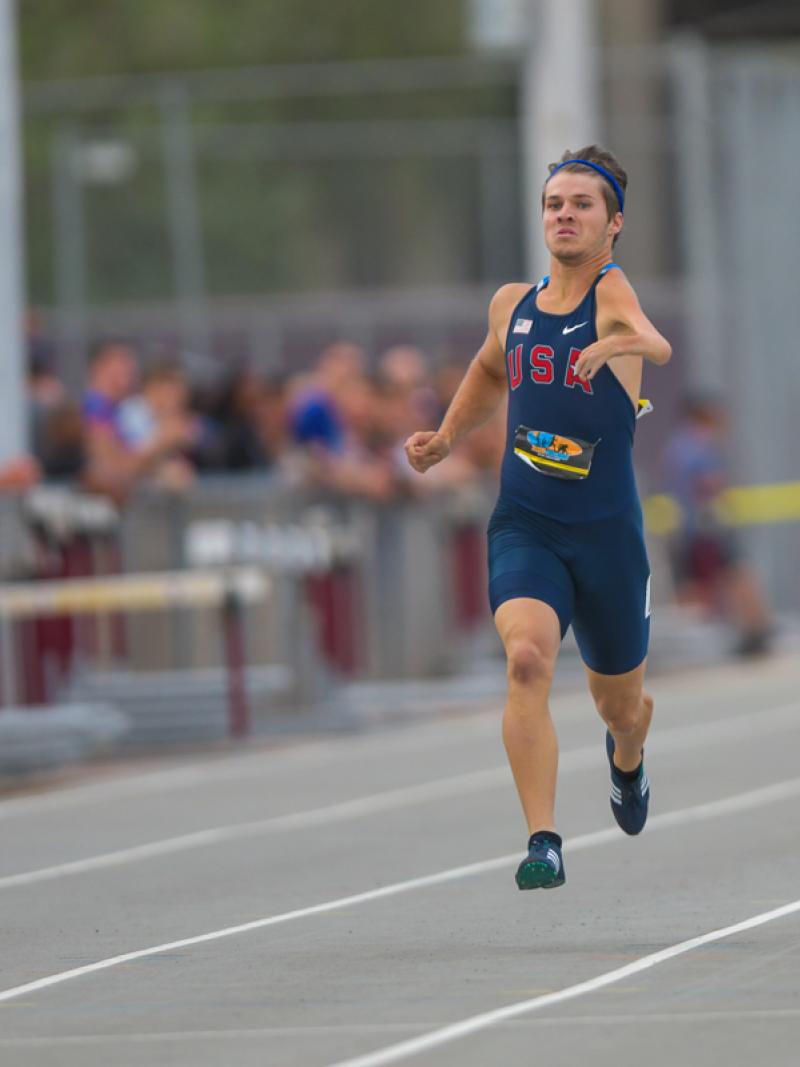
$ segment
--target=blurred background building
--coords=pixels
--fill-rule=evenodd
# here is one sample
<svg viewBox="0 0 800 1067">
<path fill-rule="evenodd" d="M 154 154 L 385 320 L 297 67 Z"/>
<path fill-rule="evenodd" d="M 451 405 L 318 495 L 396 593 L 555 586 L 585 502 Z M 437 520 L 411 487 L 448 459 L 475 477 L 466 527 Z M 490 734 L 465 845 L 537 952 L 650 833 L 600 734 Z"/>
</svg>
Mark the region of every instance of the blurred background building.
<svg viewBox="0 0 800 1067">
<path fill-rule="evenodd" d="M 718 504 L 778 616 L 791 616 L 800 606 L 797 346 L 800 331 L 793 187 L 800 157 L 800 8 L 790 0 L 373 0 L 228 0 L 22 0 L 17 9 L 25 218 L 27 391 L 32 447 L 45 481 L 104 495 L 118 516 L 102 566 L 123 571 L 176 568 L 213 556 L 208 522 L 229 519 L 230 559 L 285 523 L 358 532 L 358 549 L 337 573 L 302 578 L 330 662 L 355 676 L 409 677 L 455 670 L 475 644 L 454 639 L 488 627 L 483 599 L 482 524 L 491 501 L 499 430 L 490 428 L 453 461 L 450 473 L 426 489 L 404 467 L 397 448 L 409 431 L 434 424 L 484 334 L 487 300 L 500 283 L 541 273 L 537 199 L 547 162 L 587 141 L 601 141 L 619 155 L 630 175 L 626 228 L 617 256 L 676 354 L 666 371 L 648 368 L 644 384 L 656 407 L 638 431 L 636 458 L 664 604 L 676 596 L 665 542 L 682 523 L 663 468 L 665 447 L 689 393 L 711 395 L 728 415 Z M 125 640 L 128 660 L 159 667 L 206 663 L 210 646 L 164 620 Z M 52 562 L 52 520 L 44 505 L 18 527 L 41 538 L 35 550 L 8 551 L 7 577 L 40 574 L 45 556 L 54 573 L 76 573 L 76 563 Z M 248 651 L 252 661 L 291 658 L 285 634 L 295 574 Z M 27 466 L 11 485 L 38 479 Z"/>
</svg>

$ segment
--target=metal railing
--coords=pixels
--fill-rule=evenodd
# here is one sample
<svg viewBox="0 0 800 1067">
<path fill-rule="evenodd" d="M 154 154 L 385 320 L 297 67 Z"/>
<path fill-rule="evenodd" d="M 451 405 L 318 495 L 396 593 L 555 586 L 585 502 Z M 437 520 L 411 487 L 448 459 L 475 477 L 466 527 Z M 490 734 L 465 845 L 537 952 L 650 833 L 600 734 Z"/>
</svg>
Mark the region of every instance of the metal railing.
<svg viewBox="0 0 800 1067">
<path fill-rule="evenodd" d="M 294 708 L 319 701 L 335 678 L 409 678 L 443 675 L 457 668 L 464 653 L 463 640 L 478 626 L 490 624 L 485 598 L 484 526 L 493 500 L 491 488 L 443 494 L 432 500 L 378 506 L 356 499 L 305 493 L 246 477 L 205 481 L 182 499 L 142 493 L 120 515 L 104 502 L 62 490 L 39 489 L 24 503 L 6 502 L 20 521 L 17 566 L 5 574 L 15 580 L 0 586 L 2 692 L 6 702 L 45 703 L 73 693 L 90 677 L 92 692 L 121 670 L 142 678 L 193 676 L 213 669 L 229 674 L 232 660 L 241 660 L 245 679 L 267 669 L 280 678 L 281 702 Z M 229 574 L 268 577 L 271 595 L 236 598 L 236 619 L 225 616 L 225 642 L 220 642 L 219 609 L 230 612 L 233 602 L 222 595 Z"/>
</svg>

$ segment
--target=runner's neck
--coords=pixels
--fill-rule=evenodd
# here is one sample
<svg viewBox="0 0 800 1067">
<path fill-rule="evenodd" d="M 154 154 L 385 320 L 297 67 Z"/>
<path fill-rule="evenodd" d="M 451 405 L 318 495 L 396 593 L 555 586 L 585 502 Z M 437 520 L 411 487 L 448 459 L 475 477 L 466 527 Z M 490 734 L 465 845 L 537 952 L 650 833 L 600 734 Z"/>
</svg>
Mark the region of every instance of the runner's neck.
<svg viewBox="0 0 800 1067">
<path fill-rule="evenodd" d="M 549 280 L 545 291 L 546 295 L 545 302 L 557 306 L 572 306 L 582 298 L 590 287 L 603 267 L 613 259 L 605 249 L 602 252 L 578 264 L 568 264 L 551 257 Z"/>
</svg>

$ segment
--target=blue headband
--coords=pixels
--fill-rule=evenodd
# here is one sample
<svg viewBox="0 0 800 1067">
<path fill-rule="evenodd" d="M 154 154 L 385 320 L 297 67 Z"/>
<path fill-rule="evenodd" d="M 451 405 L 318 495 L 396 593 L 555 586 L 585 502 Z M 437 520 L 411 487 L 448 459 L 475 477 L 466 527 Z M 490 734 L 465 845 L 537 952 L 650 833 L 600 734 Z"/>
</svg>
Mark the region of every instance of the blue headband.
<svg viewBox="0 0 800 1067">
<path fill-rule="evenodd" d="M 612 187 L 616 195 L 619 205 L 620 212 L 624 214 L 624 194 L 619 184 L 613 175 L 605 168 L 601 165 L 594 162 L 582 159 L 571 159 L 558 164 L 550 173 L 548 180 L 560 170 L 570 165 L 577 164 L 591 168 L 605 178 Z"/>
</svg>

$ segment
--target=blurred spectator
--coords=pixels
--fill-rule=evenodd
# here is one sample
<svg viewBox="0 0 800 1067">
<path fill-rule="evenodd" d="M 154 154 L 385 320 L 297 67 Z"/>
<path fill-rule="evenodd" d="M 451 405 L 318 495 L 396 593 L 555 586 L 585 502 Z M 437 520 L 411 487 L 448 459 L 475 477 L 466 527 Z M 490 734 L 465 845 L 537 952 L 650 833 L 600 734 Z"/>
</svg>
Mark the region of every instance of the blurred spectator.
<svg viewBox="0 0 800 1067">
<path fill-rule="evenodd" d="M 366 354 L 360 347 L 349 342 L 339 341 L 324 349 L 312 373 L 294 380 L 291 399 L 291 423 L 293 436 L 299 444 L 316 444 L 331 452 L 342 451 L 345 446 L 345 423 L 342 411 L 342 404 L 352 383 L 362 380 L 366 370 Z"/>
<path fill-rule="evenodd" d="M 505 441 L 504 413 L 500 412 L 457 445 L 447 464 L 437 465 L 423 476 L 414 471 L 407 462 L 403 445 L 408 435 L 418 426 L 438 427 L 463 377 L 464 369 L 463 363 L 449 362 L 439 367 L 432 380 L 428 374 L 412 373 L 415 363 L 411 355 L 418 350 L 401 347 L 386 352 L 381 361 L 381 370 L 395 382 L 393 400 L 388 409 L 396 413 L 392 422 L 397 434 L 394 453 L 398 467 L 414 492 L 428 494 L 479 482 L 487 476 L 497 479 Z M 405 419 L 400 418 L 397 410 L 400 403 L 401 382 L 405 382 Z"/>
<path fill-rule="evenodd" d="M 54 347 L 42 337 L 29 340 L 27 354 L 27 385 L 29 400 L 38 407 L 46 408 L 62 400 L 66 395 L 66 388 L 57 373 Z"/>
<path fill-rule="evenodd" d="M 56 372 L 55 351 L 52 345 L 42 336 L 29 337 L 27 344 L 27 396 L 33 447 L 37 454 L 38 435 L 48 412 L 67 398 L 66 388 Z"/>
<path fill-rule="evenodd" d="M 743 558 L 741 546 L 733 530 L 725 523 L 720 494 L 729 486 L 724 442 L 726 421 L 724 410 L 713 397 L 697 395 L 686 400 L 681 421 L 666 444 L 663 457 L 666 487 L 680 506 L 681 523 L 672 540 L 670 554 L 679 601 L 698 606 L 707 613 L 722 611 L 729 616 L 739 632 L 737 652 L 742 655 L 760 654 L 768 649 L 772 627 L 767 607 L 757 579 Z"/>
<path fill-rule="evenodd" d="M 118 414 L 118 421 L 121 437 L 129 449 L 140 452 L 154 445 L 160 437 L 173 431 L 180 436 L 185 435 L 185 449 L 191 447 L 199 438 L 202 431 L 199 418 L 193 416 L 189 408 L 189 390 L 185 375 L 178 360 L 168 354 L 160 354 L 148 364 L 142 376 L 139 392 L 121 402 Z M 160 459 L 153 470 L 153 476 L 160 486 L 178 490 L 188 487 L 194 479 L 195 471 L 185 454 L 173 454 Z"/>
<path fill-rule="evenodd" d="M 41 472 L 39 465 L 31 456 L 21 456 L 0 464 L 0 492 L 25 492 L 40 480 Z"/>
<path fill-rule="evenodd" d="M 41 464 L 45 480 L 82 482 L 87 473 L 86 434 L 80 408 L 66 396 L 41 414 L 36 443 L 37 458 Z"/>
<path fill-rule="evenodd" d="M 26 365 L 26 389 L 28 413 L 28 422 L 32 452 L 47 474 L 48 461 L 52 455 L 48 425 L 51 413 L 68 402 L 66 388 L 57 373 L 55 348 L 46 336 L 38 319 L 32 312 L 28 312 L 25 325 Z"/>
<path fill-rule="evenodd" d="M 101 430 L 121 444 L 123 440 L 118 422 L 120 405 L 134 390 L 138 377 L 138 363 L 135 351 L 127 342 L 120 340 L 104 340 L 93 345 L 88 356 L 88 384 L 84 393 L 82 407 L 84 419 L 90 432 Z"/>
<path fill-rule="evenodd" d="M 294 443 L 306 449 L 305 477 L 310 484 L 349 494 L 380 500 L 388 500 L 397 488 L 385 428 L 381 418 L 380 387 L 366 374 L 367 356 L 360 346 L 344 341 L 338 341 L 324 349 L 312 371 L 289 384 L 289 423 Z"/>
<path fill-rule="evenodd" d="M 410 390 L 429 387 L 429 379 L 427 361 L 425 355 L 419 348 L 409 345 L 396 345 L 386 350 L 378 360 L 379 372 L 382 380 L 405 389 Z"/>
<path fill-rule="evenodd" d="M 312 483 L 346 494 L 364 497 L 379 501 L 388 501 L 398 490 L 399 485 L 391 453 L 392 440 L 385 420 L 380 387 L 376 381 L 361 373 L 347 380 L 347 388 L 340 389 L 335 410 L 340 423 L 340 432 L 333 445 L 323 439 L 311 440 L 309 444 L 309 475 Z"/>
<path fill-rule="evenodd" d="M 411 344 L 392 345 L 377 358 L 373 376 L 365 349 L 346 339 L 325 347 L 309 372 L 265 380 L 243 363 L 229 369 L 218 361 L 160 349 L 147 361 L 139 382 L 139 356 L 129 341 L 109 338 L 91 348 L 87 387 L 79 408 L 72 404 L 57 373 L 55 354 L 37 323 L 29 331 L 28 394 L 38 458 L 46 478 L 72 480 L 121 503 L 141 481 L 176 490 L 186 489 L 199 472 L 273 471 L 290 482 L 386 502 L 403 495 L 431 493 L 479 481 L 487 474 L 496 475 L 503 433 L 491 422 L 458 447 L 450 463 L 422 479 L 408 466 L 402 446 L 409 433 L 421 425 L 437 426 L 463 376 L 463 365 L 454 360 L 432 373 L 426 353 Z M 9 469 L 8 481 L 24 483 L 32 468 Z"/>
<path fill-rule="evenodd" d="M 120 504 L 142 480 L 173 490 L 186 489 L 199 471 L 273 470 L 290 481 L 384 501 L 409 492 L 427 492 L 468 483 L 495 467 L 495 435 L 492 427 L 472 438 L 434 478 L 419 479 L 406 463 L 401 444 L 417 425 L 436 425 L 463 370 L 444 368 L 432 379 L 425 354 L 413 345 L 396 345 L 379 356 L 376 376 L 368 374 L 366 352 L 354 343 L 339 340 L 323 350 L 310 372 L 266 381 L 244 364 L 228 370 L 207 360 L 200 375 L 192 377 L 195 395 L 191 395 L 184 362 L 168 349 L 158 351 L 147 363 L 139 383 L 138 353 L 128 341 L 111 338 L 95 345 L 90 352 L 87 387 L 79 410 L 71 402 L 56 372 L 53 351 L 44 341 L 29 353 L 29 399 L 37 430 L 37 453 L 47 478 L 76 480 L 90 491 L 107 494 Z"/>
<path fill-rule="evenodd" d="M 471 479 L 474 472 L 459 454 L 454 456 L 451 464 L 441 466 L 432 471 L 434 478 L 420 475 L 408 464 L 403 443 L 418 425 L 432 426 L 438 424 L 438 403 L 436 394 L 429 380 L 423 356 L 417 349 L 403 346 L 391 349 L 379 359 L 381 423 L 396 480 L 407 492 L 429 494 L 449 485 L 457 485 Z"/>
<path fill-rule="evenodd" d="M 262 384 L 256 374 L 249 367 L 241 366 L 230 376 L 217 412 L 217 446 L 219 467 L 229 471 L 243 471 L 266 467 L 267 457 L 257 429 L 259 416 L 258 409 L 261 397 Z"/>
<path fill-rule="evenodd" d="M 238 366 L 224 374 L 221 380 L 214 384 L 208 383 L 194 394 L 193 403 L 199 418 L 200 433 L 189 455 L 199 470 L 208 472 L 243 471 L 264 468 L 268 463 L 259 429 L 260 414 L 259 409 L 263 384 L 256 374 L 246 366 Z"/>
<path fill-rule="evenodd" d="M 136 353 L 131 345 L 121 340 L 106 340 L 95 345 L 90 352 L 88 388 L 84 394 L 82 408 L 86 436 L 87 468 L 85 480 L 91 490 L 108 495 L 120 504 L 143 478 L 154 477 L 158 482 L 159 468 L 166 459 L 175 457 L 191 444 L 192 430 L 190 422 L 184 416 L 160 422 L 150 441 L 136 445 L 126 439 L 121 420 L 121 405 L 132 393 L 137 380 L 138 368 Z M 182 484 L 174 484 L 171 466 L 162 469 L 162 485 L 166 488 L 182 488 Z"/>
<path fill-rule="evenodd" d="M 439 404 L 436 391 L 431 381 L 427 360 L 423 352 L 415 346 L 397 345 L 384 352 L 379 361 L 379 375 L 387 390 L 397 395 L 405 395 L 410 417 L 418 425 L 429 425 L 439 418 Z"/>
<path fill-rule="evenodd" d="M 269 467 L 279 466 L 290 453 L 293 445 L 289 416 L 287 380 L 281 377 L 274 377 L 261 381 L 258 395 L 253 411 L 253 426 L 259 441 L 262 455 Z"/>
</svg>

